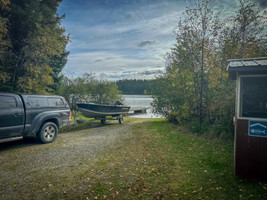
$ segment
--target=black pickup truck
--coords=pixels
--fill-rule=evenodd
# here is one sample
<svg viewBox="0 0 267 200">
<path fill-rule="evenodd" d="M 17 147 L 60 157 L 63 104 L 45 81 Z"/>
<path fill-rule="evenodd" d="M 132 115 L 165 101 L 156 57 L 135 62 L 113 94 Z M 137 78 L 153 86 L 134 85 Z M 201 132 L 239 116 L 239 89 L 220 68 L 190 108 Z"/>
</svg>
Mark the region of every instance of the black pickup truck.
<svg viewBox="0 0 267 200">
<path fill-rule="evenodd" d="M 68 104 L 63 97 L 59 96 L 41 95 L 26 95 L 6 93 L 0 93 L 0 142 L 2 138 L 3 139 L 19 137 L 23 137 L 32 135 L 36 135 L 38 140 L 42 143 L 48 143 L 52 142 L 56 139 L 58 132 L 58 128 L 65 126 L 70 124 L 70 120 L 71 114 Z"/>
</svg>

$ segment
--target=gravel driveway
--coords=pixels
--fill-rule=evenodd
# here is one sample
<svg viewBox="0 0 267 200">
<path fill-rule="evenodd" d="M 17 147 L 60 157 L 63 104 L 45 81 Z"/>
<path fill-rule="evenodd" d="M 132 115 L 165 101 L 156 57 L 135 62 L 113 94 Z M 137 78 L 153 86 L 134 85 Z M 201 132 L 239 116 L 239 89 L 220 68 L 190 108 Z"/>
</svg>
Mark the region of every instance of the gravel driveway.
<svg viewBox="0 0 267 200">
<path fill-rule="evenodd" d="M 23 196 L 23 199 L 36 199 L 44 186 L 49 185 L 50 179 L 60 178 L 61 182 L 57 184 L 62 184 L 62 180 L 66 180 L 64 184 L 71 184 L 71 177 L 76 176 L 87 171 L 98 161 L 98 155 L 105 151 L 112 151 L 113 148 L 117 148 L 123 145 L 123 141 L 127 139 L 131 133 L 131 128 L 135 122 L 120 124 L 111 124 L 103 126 L 84 130 L 61 134 L 59 134 L 55 142 L 43 145 L 41 144 L 37 144 L 33 139 L 25 142 L 24 140 L 0 144 L 0 199 L 17 199 Z M 27 192 L 26 195 L 22 191 L 29 190 L 30 187 L 33 192 Z"/>
</svg>

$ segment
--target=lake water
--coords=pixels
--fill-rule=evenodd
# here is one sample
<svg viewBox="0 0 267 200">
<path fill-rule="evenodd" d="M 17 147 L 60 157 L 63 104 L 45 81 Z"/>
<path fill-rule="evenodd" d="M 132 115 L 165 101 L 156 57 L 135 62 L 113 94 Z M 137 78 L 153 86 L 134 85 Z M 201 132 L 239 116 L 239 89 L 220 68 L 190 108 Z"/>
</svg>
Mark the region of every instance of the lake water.
<svg viewBox="0 0 267 200">
<path fill-rule="evenodd" d="M 133 107 L 146 107 L 147 109 L 147 113 L 132 115 L 130 115 L 130 117 L 139 118 L 161 118 L 161 116 L 156 114 L 152 113 L 152 109 L 151 105 L 150 105 L 153 100 L 152 96 L 148 95 L 123 95 L 124 100 L 124 104 Z"/>
</svg>

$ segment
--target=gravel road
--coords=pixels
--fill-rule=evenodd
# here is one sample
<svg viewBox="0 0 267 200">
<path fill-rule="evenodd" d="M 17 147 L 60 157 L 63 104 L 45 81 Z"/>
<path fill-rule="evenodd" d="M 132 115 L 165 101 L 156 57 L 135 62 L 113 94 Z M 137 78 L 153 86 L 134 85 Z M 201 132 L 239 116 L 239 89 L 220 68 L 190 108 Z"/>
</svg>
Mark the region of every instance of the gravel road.
<svg viewBox="0 0 267 200">
<path fill-rule="evenodd" d="M 47 182 L 53 178 L 53 173 L 57 176 L 65 176 L 67 180 L 71 180 L 70 176 L 74 176 L 82 171 L 85 171 L 96 163 L 98 159 L 98 155 L 105 151 L 112 151 L 112 149 L 123 145 L 123 141 L 127 139 L 130 136 L 132 127 L 136 122 L 121 124 L 110 124 L 103 126 L 74 132 L 59 134 L 57 139 L 52 143 L 43 145 L 37 143 L 33 140 L 25 141 L 19 141 L 4 143 L 0 144 L 0 199 L 16 199 L 18 196 L 23 194 L 23 190 L 30 187 L 34 188 L 42 183 L 36 183 L 36 180 L 42 180 Z M 33 193 L 29 193 L 29 195 L 33 195 Z"/>
</svg>

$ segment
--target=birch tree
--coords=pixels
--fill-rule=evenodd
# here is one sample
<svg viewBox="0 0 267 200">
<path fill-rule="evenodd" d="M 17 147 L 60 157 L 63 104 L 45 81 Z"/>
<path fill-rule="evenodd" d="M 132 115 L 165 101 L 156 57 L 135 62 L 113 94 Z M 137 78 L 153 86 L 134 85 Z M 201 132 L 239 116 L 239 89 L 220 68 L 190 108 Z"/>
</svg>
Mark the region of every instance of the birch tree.
<svg viewBox="0 0 267 200">
<path fill-rule="evenodd" d="M 180 107 L 182 112 L 185 117 L 185 114 L 194 118 L 198 118 L 199 122 L 202 123 L 204 118 L 207 114 L 208 101 L 209 83 L 208 75 L 212 69 L 212 62 L 216 49 L 217 36 L 220 28 L 220 22 L 217 14 L 213 13 L 209 6 L 209 1 L 203 0 L 196 3 L 194 8 L 187 8 L 185 12 L 185 18 L 180 20 L 178 24 L 178 29 L 176 32 L 176 44 L 169 55 L 167 63 L 167 76 L 173 83 L 174 87 L 180 91 L 182 105 Z"/>
</svg>

